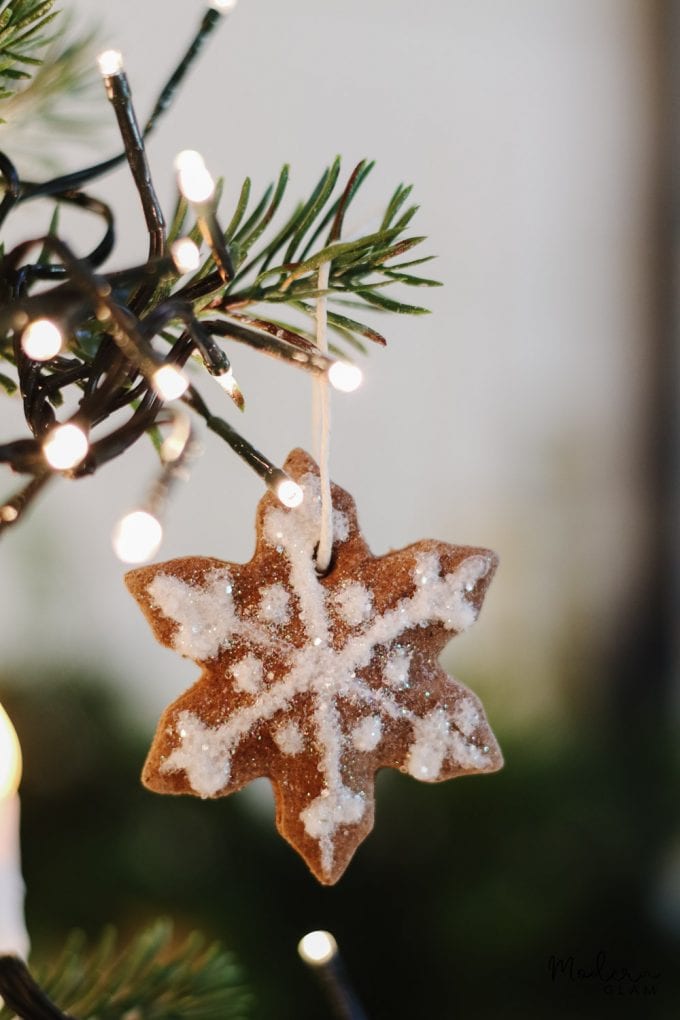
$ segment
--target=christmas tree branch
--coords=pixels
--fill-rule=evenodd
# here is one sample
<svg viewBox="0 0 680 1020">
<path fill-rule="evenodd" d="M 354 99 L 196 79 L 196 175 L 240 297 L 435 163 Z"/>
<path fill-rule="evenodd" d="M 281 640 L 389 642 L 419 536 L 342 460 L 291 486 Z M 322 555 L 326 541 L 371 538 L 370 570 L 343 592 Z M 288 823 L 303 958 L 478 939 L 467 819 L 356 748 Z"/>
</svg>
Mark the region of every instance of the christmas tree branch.
<svg viewBox="0 0 680 1020">
<path fill-rule="evenodd" d="M 384 336 L 354 310 L 421 314 L 427 310 L 384 293 L 405 286 L 436 286 L 438 282 L 411 274 L 410 267 L 426 260 L 403 261 L 403 256 L 424 239 L 406 233 L 417 207 L 409 204 L 410 188 L 398 185 L 376 230 L 346 239 L 345 221 L 374 163 L 361 161 L 340 188 L 340 158 L 325 169 L 308 198 L 280 217 L 289 181 L 288 165 L 253 204 L 250 179 L 244 181 L 225 230 L 219 226 L 219 192 L 197 153 L 182 154 L 209 185 L 204 197 L 194 198 L 179 173 L 180 194 L 167 231 L 145 156 L 144 140 L 170 103 L 204 41 L 222 18 L 214 8 L 205 14 L 180 63 L 165 84 L 142 131 L 137 124 L 130 87 L 118 53 L 103 53 L 99 65 L 117 119 L 125 151 L 108 161 L 38 184 L 22 181 L 10 157 L 0 154 L 0 169 L 6 184 L 0 222 L 28 198 L 53 195 L 57 204 L 48 234 L 27 240 L 4 254 L 0 267 L 0 357 L 9 368 L 0 375 L 1 388 L 20 391 L 30 436 L 0 444 L 0 460 L 34 479 L 0 509 L 0 530 L 18 520 L 55 472 L 74 478 L 91 474 L 148 435 L 161 453 L 160 477 L 152 492 L 166 491 L 169 466 L 160 430 L 170 421 L 165 407 L 191 383 L 186 371 L 199 362 L 241 410 L 244 402 L 224 344 L 234 340 L 314 374 L 325 373 L 337 388 L 355 386 L 359 374 L 316 351 L 312 324 L 318 297 L 332 301 L 327 323 L 335 338 L 330 354 L 347 358 L 347 350 L 365 352 L 363 341 L 385 344 Z M 114 246 L 115 226 L 111 208 L 82 188 L 124 159 L 128 161 L 140 198 L 150 238 L 149 259 L 144 265 L 108 274 L 100 268 Z M 193 384 L 184 402 L 278 493 L 286 475 L 208 406 Z M 89 255 L 79 257 L 60 239 L 58 206 L 65 201 L 103 218 L 105 234 Z M 99 430 L 125 408 L 128 418 L 103 435 Z M 55 413 L 68 400 L 76 408 L 61 422 Z M 318 269 L 328 265 L 328 282 L 320 290 Z M 209 250 L 202 260 L 195 246 L 203 241 Z M 58 445 L 68 436 L 75 454 Z M 28 257 L 38 247 L 37 260 Z"/>
<path fill-rule="evenodd" d="M 119 1020 L 123 1017 L 142 1017 L 146 1020 L 175 1020 L 179 1016 L 190 1020 L 244 1020 L 251 1015 L 252 999 L 234 958 L 217 944 L 208 945 L 200 934 L 192 933 L 179 945 L 173 945 L 171 923 L 160 920 L 136 937 L 123 952 L 116 952 L 117 940 L 114 929 L 106 929 L 95 946 L 90 950 L 82 933 L 73 932 L 61 953 L 51 964 L 36 963 L 34 979 L 23 963 L 15 957 L 0 957 L 0 994 L 6 1003 L 0 1012 L 0 1020 L 7 1020 L 16 1015 L 27 1020 L 60 1020 L 70 1017 L 81 1020 Z"/>
<path fill-rule="evenodd" d="M 30 80 L 31 72 L 25 68 L 39 66 L 42 62 L 35 54 L 50 41 L 44 31 L 58 14 L 53 10 L 54 0 L 7 0 L 0 7 L 0 87 L 0 100 L 6 100 L 14 94 L 22 82 Z"/>
</svg>

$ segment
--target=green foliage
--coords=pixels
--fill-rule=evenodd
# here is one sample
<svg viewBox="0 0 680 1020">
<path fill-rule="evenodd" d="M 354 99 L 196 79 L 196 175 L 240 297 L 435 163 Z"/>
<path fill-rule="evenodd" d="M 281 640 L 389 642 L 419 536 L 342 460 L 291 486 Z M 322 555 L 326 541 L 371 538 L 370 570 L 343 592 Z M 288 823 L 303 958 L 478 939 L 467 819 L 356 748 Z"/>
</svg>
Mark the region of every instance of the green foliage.
<svg viewBox="0 0 680 1020">
<path fill-rule="evenodd" d="M 393 262 L 425 239 L 405 233 L 418 207 L 407 204 L 412 188 L 400 184 L 390 199 L 378 229 L 350 240 L 341 240 L 345 216 L 374 164 L 366 161 L 359 162 L 341 193 L 336 193 L 341 163 L 339 157 L 325 170 L 308 199 L 297 205 L 270 239 L 257 246 L 277 214 L 287 188 L 290 168 L 284 165 L 275 184 L 270 185 L 248 215 L 251 190 L 251 179 L 244 180 L 235 209 L 224 234 L 236 267 L 236 276 L 226 290 L 217 276 L 212 258 L 208 258 L 180 294 L 189 299 L 196 284 L 212 274 L 214 288 L 196 299 L 196 310 L 206 314 L 220 311 L 229 314 L 235 312 L 240 320 L 278 335 L 284 329 L 287 341 L 307 346 L 311 335 L 303 328 L 273 312 L 272 306 L 285 306 L 312 320 L 316 314 L 315 299 L 323 295 L 336 304 L 372 312 L 426 314 L 426 308 L 384 295 L 384 288 L 400 285 L 411 287 L 438 287 L 440 282 L 411 274 L 411 266 L 429 261 L 430 256 L 410 262 Z M 364 352 L 362 338 L 384 345 L 384 335 L 358 317 L 331 310 L 328 317 L 329 328 L 340 345 Z M 171 239 L 180 235 L 186 223 L 187 204 L 181 199 L 174 213 Z M 319 290 L 318 277 L 320 267 L 330 262 L 328 289 Z"/>
<path fill-rule="evenodd" d="M 600 674 L 587 659 L 577 662 L 584 695 L 563 712 L 560 725 L 538 725 L 513 734 L 501 714 L 495 721 L 506 756 L 506 769 L 491 777 L 466 777 L 444 784 L 422 784 L 390 770 L 379 773 L 377 825 L 337 887 L 320 887 L 274 829 L 274 806 L 256 789 L 213 801 L 152 795 L 137 782 L 151 732 L 136 710 L 123 711 L 121 680 L 111 676 L 111 696 L 93 665 L 77 676 L 54 655 L 41 671 L 28 669 L 24 655 L 13 671 L 3 659 L 2 700 L 19 733 L 26 767 L 21 793 L 23 870 L 27 886 L 28 927 L 39 955 L 62 943 L 64 931 L 76 925 L 96 933 L 105 917 L 125 932 L 171 908 L 185 930 L 196 928 L 235 946 L 257 997 L 256 1020 L 319 1020 L 332 1015 L 321 988 L 294 952 L 299 937 L 314 927 L 328 928 L 337 938 L 348 973 L 371 1019 L 471 1017 L 477 1020 L 523 1017 L 544 1020 L 669 1020 L 680 1016 L 680 974 L 673 906 L 678 780 L 677 736 L 666 713 L 657 720 L 641 712 L 639 692 L 631 685 L 630 715 L 623 715 L 620 697 L 592 696 L 599 677 L 621 676 L 621 657 L 606 662 Z M 660 972 L 656 997 L 611 995 L 589 984 L 550 981 L 549 955 L 576 956 L 577 966 L 590 967 L 602 949 L 613 967 Z M 34 546 L 32 586 L 46 601 L 35 600 L 36 619 L 47 604 L 44 550 Z M 632 675 L 646 675 L 646 647 L 626 660 Z M 148 681 L 146 662 L 140 663 L 129 683 L 139 686 Z M 472 686 L 492 689 L 491 678 L 478 676 Z M 569 676 L 571 660 L 555 663 Z"/>
<path fill-rule="evenodd" d="M 89 137 L 100 130 L 101 122 L 93 111 L 91 102 L 93 95 L 103 101 L 100 92 L 90 94 L 97 81 L 94 54 L 97 40 L 95 31 L 73 33 L 69 16 L 61 16 L 61 12 L 49 10 L 55 0 L 38 4 L 29 0 L 8 0 L 0 15 L 6 22 L 4 31 L 0 31 L 0 115 L 4 147 L 11 146 L 13 160 L 21 156 L 28 167 L 55 169 L 59 161 L 53 145 L 45 145 L 45 128 L 73 136 L 87 131 Z M 35 19 L 19 28 L 27 17 Z"/>
<path fill-rule="evenodd" d="M 172 924 L 162 918 L 136 936 L 124 952 L 117 952 L 117 937 L 114 928 L 107 928 L 93 947 L 89 948 L 84 933 L 76 931 L 70 935 L 61 954 L 48 963 L 38 962 L 33 971 L 38 983 L 58 1008 L 83 1020 L 134 1020 L 177 1020 L 247 1020 L 251 1015 L 251 997 L 244 985 L 242 975 L 232 956 L 217 944 L 207 945 L 203 937 L 195 932 L 178 944 L 172 942 Z M 12 1012 L 5 1007 L 0 1012 L 0 1020 L 11 1020 Z"/>
<path fill-rule="evenodd" d="M 43 61 L 36 54 L 47 45 L 50 39 L 45 30 L 59 12 L 53 10 L 54 0 L 6 0 L 0 11 L 0 100 L 9 98 L 16 92 L 20 82 L 30 79 L 31 73 L 27 68 L 39 67 Z"/>
</svg>

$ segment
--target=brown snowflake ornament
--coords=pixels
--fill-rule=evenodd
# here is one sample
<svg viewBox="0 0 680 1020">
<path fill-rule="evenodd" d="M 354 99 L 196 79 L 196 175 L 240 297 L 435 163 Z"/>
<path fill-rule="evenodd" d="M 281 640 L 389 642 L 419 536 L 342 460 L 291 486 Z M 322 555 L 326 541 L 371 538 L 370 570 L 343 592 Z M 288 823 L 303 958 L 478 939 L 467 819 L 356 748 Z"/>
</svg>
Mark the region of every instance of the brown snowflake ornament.
<svg viewBox="0 0 680 1020">
<path fill-rule="evenodd" d="M 189 557 L 129 572 L 125 579 L 160 641 L 201 666 L 202 676 L 163 714 L 142 775 L 145 785 L 157 792 L 217 797 L 236 791 L 257 777 L 268 776 L 276 792 L 277 827 L 323 884 L 336 883 L 374 822 L 374 773 L 381 767 L 393 767 L 427 782 L 500 769 L 503 758 L 476 696 L 440 668 L 437 657 L 450 638 L 474 623 L 496 565 L 496 555 L 484 549 L 454 546 L 427 540 L 377 558 L 371 554 L 360 533 L 353 498 L 333 485 L 334 538 L 333 559 L 327 576 L 318 576 L 313 556 L 319 535 L 320 502 L 318 468 L 308 454 L 298 450 L 289 455 L 285 469 L 303 488 L 305 499 L 297 509 L 285 509 L 268 493 L 258 505 L 256 550 L 251 562 L 241 565 L 203 557 Z"/>
</svg>

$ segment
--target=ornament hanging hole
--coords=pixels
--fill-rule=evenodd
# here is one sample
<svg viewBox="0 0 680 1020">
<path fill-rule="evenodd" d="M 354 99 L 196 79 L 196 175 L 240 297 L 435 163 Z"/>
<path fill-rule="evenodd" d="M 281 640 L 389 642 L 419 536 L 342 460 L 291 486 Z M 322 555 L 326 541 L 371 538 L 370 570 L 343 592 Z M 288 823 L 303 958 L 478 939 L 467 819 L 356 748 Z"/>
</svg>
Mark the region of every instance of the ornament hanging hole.
<svg viewBox="0 0 680 1020">
<path fill-rule="evenodd" d="M 331 555 L 330 561 L 327 567 L 323 569 L 319 567 L 317 559 L 320 542 L 317 542 L 313 551 L 313 559 L 315 571 L 318 578 L 324 578 L 330 575 L 334 569 L 336 561 L 335 545 L 333 548 Z"/>
</svg>

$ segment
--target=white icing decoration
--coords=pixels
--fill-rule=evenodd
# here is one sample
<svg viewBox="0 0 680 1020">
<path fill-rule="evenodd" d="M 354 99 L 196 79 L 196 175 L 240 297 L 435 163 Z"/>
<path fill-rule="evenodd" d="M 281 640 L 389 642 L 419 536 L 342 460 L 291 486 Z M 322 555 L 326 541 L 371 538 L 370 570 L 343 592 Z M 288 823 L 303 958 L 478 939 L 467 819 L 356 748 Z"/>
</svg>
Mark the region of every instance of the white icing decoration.
<svg viewBox="0 0 680 1020">
<path fill-rule="evenodd" d="M 454 571 L 443 576 L 436 552 L 419 553 L 413 573 L 414 591 L 380 616 L 366 609 L 371 593 L 355 581 L 331 597 L 316 575 L 313 555 L 319 532 L 319 485 L 317 476 L 308 475 L 301 481 L 306 497 L 298 509 L 271 508 L 264 517 L 263 539 L 285 557 L 289 570 L 288 590 L 278 583 L 263 589 L 256 616 L 245 619 L 235 609 L 228 570 L 218 569 L 206 575 L 200 587 L 158 573 L 147 591 L 164 615 L 177 624 L 173 647 L 197 661 L 214 658 L 238 636 L 253 651 L 230 668 L 235 686 L 250 692 L 260 687 L 257 698 L 235 711 L 223 724 L 209 729 L 191 711 L 178 712 L 174 726 L 180 742 L 160 767 L 167 772 L 183 770 L 192 788 L 202 797 L 212 796 L 229 783 L 232 754 L 257 726 L 271 721 L 274 741 L 284 754 L 298 754 L 304 747 L 304 736 L 293 719 L 275 726 L 273 717 L 289 711 L 296 695 L 313 694 L 310 729 L 319 755 L 318 767 L 325 789 L 299 814 L 308 835 L 319 842 L 322 870 L 327 873 L 333 868 L 335 834 L 342 826 L 358 824 L 365 815 L 365 794 L 348 788 L 343 781 L 343 757 L 352 750 L 368 752 L 378 747 L 386 719 L 409 723 L 414 736 L 406 762 L 407 770 L 418 779 L 436 780 L 446 759 L 463 768 L 484 769 L 484 750 L 466 739 L 474 728 L 476 705 L 460 700 L 455 704 L 452 729 L 445 711 L 437 708 L 422 719 L 397 699 L 407 687 L 411 653 L 398 644 L 406 630 L 438 621 L 450 630 L 463 630 L 472 623 L 477 613 L 466 596 L 490 569 L 491 559 L 477 554 L 463 561 Z M 289 609 L 289 592 L 296 596 L 298 612 L 308 639 L 303 648 L 291 645 L 278 630 Z M 386 686 L 375 690 L 357 674 L 372 662 L 380 648 Z M 263 657 L 274 648 L 286 666 L 268 686 L 262 686 Z M 333 608 L 353 628 L 340 648 L 333 647 Z M 359 718 L 349 733 L 342 730 L 338 699 L 350 702 Z M 334 510 L 334 541 L 343 542 L 350 536 L 347 516 Z"/>
<path fill-rule="evenodd" d="M 282 584 L 275 584 L 263 588 L 257 613 L 257 617 L 260 622 L 265 624 L 270 623 L 280 626 L 290 622 L 290 596 Z"/>
<path fill-rule="evenodd" d="M 186 657 L 199 662 L 215 658 L 220 652 L 229 647 L 233 638 L 242 637 L 248 643 L 271 647 L 275 641 L 275 636 L 256 623 L 239 617 L 235 611 L 231 576 L 226 568 L 218 568 L 206 574 L 202 586 L 188 584 L 177 578 L 159 572 L 146 588 L 153 602 L 167 618 L 178 624 L 172 642 L 175 650 Z"/>
<path fill-rule="evenodd" d="M 465 740 L 461 734 L 454 731 L 451 735 L 450 746 L 450 752 L 451 756 L 461 767 L 469 769 L 483 769 L 486 763 L 485 754 L 482 748 L 475 744 L 471 741 Z"/>
<path fill-rule="evenodd" d="M 336 592 L 333 599 L 338 615 L 351 626 L 358 626 L 369 618 L 372 612 L 372 596 L 368 589 L 363 585 L 357 582 L 352 582 Z"/>
<path fill-rule="evenodd" d="M 289 755 L 295 755 L 300 753 L 304 747 L 304 737 L 299 727 L 295 721 L 291 720 L 282 724 L 274 733 L 274 739 L 277 745 L 282 752 Z"/>
<path fill-rule="evenodd" d="M 470 737 L 480 724 L 481 718 L 480 713 L 478 708 L 470 697 L 462 697 L 457 703 L 453 712 L 453 720 L 456 726 L 464 736 Z"/>
<path fill-rule="evenodd" d="M 408 772 L 414 777 L 423 781 L 433 781 L 437 779 L 447 753 L 450 733 L 449 723 L 446 715 L 443 711 L 437 710 L 422 718 L 416 719 L 414 723 L 414 742 L 411 746 L 406 765 Z"/>
<path fill-rule="evenodd" d="M 365 800 L 361 794 L 357 794 L 341 784 L 332 791 L 326 790 L 301 812 L 300 817 L 308 834 L 319 841 L 321 849 L 321 861 L 323 870 L 327 872 L 333 867 L 333 847 L 332 836 L 340 826 L 348 824 L 357 824 L 362 818 L 365 808 Z"/>
<path fill-rule="evenodd" d="M 384 676 L 385 680 L 389 686 L 397 690 L 409 687 L 409 672 L 412 654 L 410 650 L 397 645 L 388 658 L 384 670 Z"/>
<path fill-rule="evenodd" d="M 161 767 L 161 771 L 174 771 L 185 770 L 196 793 L 204 798 L 216 795 L 222 787 L 228 783 L 230 775 L 230 756 L 225 745 L 215 738 L 215 731 L 205 726 L 197 716 L 187 711 L 183 711 L 178 714 L 176 728 L 182 742 L 172 753 Z M 172 760 L 172 768 L 167 768 L 167 763 Z"/>
<path fill-rule="evenodd" d="M 174 577 L 159 572 L 146 589 L 155 604 L 167 618 L 174 620 L 179 624 L 173 640 L 173 646 L 182 655 L 200 661 L 207 660 L 217 655 L 221 648 L 227 646 L 238 625 L 233 603 L 231 579 L 227 570 L 221 569 L 215 571 L 206 579 L 208 583 L 202 588 L 193 587 Z"/>
<path fill-rule="evenodd" d="M 263 667 L 261 661 L 251 654 L 248 654 L 245 658 L 236 663 L 232 666 L 231 671 L 235 684 L 238 689 L 251 694 L 256 694 L 262 689 Z"/>
<path fill-rule="evenodd" d="M 380 742 L 382 735 L 382 721 L 379 716 L 371 715 L 363 718 L 353 729 L 351 735 L 352 742 L 354 746 L 358 751 L 369 752 L 374 750 Z"/>
</svg>

